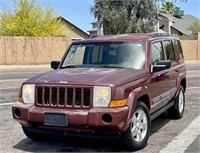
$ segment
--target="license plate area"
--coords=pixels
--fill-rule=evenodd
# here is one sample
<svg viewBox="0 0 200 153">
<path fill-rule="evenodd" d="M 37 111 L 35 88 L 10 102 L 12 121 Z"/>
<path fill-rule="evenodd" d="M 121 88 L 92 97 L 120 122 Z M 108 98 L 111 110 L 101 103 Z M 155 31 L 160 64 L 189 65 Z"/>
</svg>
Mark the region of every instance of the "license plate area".
<svg viewBox="0 0 200 153">
<path fill-rule="evenodd" d="M 67 126 L 68 124 L 68 122 L 67 115 L 63 113 L 52 113 L 46 112 L 44 115 L 44 123 L 45 125 L 58 126 Z"/>
</svg>

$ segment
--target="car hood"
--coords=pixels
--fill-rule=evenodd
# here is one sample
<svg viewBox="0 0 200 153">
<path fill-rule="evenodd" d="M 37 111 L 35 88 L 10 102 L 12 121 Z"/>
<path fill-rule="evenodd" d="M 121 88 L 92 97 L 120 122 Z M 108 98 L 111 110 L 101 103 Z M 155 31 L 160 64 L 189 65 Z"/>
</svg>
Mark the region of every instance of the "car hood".
<svg viewBox="0 0 200 153">
<path fill-rule="evenodd" d="M 51 84 L 68 84 L 87 85 L 104 85 L 115 86 L 130 82 L 141 78 L 147 76 L 147 72 L 144 70 L 123 69 L 112 68 L 69 68 L 65 69 L 61 69 L 53 70 L 49 72 L 33 77 L 26 81 L 26 83 L 30 83 Z"/>
</svg>

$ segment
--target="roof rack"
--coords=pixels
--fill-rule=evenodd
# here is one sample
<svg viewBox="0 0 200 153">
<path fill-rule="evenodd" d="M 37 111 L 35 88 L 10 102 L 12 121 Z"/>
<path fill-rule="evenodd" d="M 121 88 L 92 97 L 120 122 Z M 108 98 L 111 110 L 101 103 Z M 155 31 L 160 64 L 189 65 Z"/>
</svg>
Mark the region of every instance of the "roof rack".
<svg viewBox="0 0 200 153">
<path fill-rule="evenodd" d="M 90 39 L 94 38 L 103 37 L 103 35 L 94 35 L 89 37 Z"/>
<path fill-rule="evenodd" d="M 176 34 L 162 33 L 152 33 L 148 36 L 155 37 L 167 36 L 171 36 L 178 37 Z"/>
</svg>

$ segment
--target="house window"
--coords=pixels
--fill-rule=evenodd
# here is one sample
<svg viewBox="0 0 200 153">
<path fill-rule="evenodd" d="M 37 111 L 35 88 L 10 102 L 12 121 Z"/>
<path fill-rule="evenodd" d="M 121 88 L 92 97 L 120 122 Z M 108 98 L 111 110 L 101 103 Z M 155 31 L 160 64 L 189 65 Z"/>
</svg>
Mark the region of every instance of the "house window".
<svg viewBox="0 0 200 153">
<path fill-rule="evenodd" d="M 72 41 L 78 41 L 83 40 L 83 38 L 72 38 Z"/>
</svg>

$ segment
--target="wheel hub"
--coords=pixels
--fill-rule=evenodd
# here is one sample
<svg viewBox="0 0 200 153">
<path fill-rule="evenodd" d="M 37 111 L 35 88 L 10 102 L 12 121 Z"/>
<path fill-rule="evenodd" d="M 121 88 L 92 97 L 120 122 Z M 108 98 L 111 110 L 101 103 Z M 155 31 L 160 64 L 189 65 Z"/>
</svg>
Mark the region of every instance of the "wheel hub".
<svg viewBox="0 0 200 153">
<path fill-rule="evenodd" d="M 184 108 L 184 100 L 183 93 L 182 90 L 179 94 L 179 101 L 178 102 L 179 112 L 182 113 Z"/>
<path fill-rule="evenodd" d="M 132 119 L 132 131 L 131 129 L 133 139 L 137 142 L 141 142 L 145 137 L 147 133 L 147 117 L 144 111 L 142 110 L 137 110 L 134 114 L 134 115 Z"/>
</svg>

